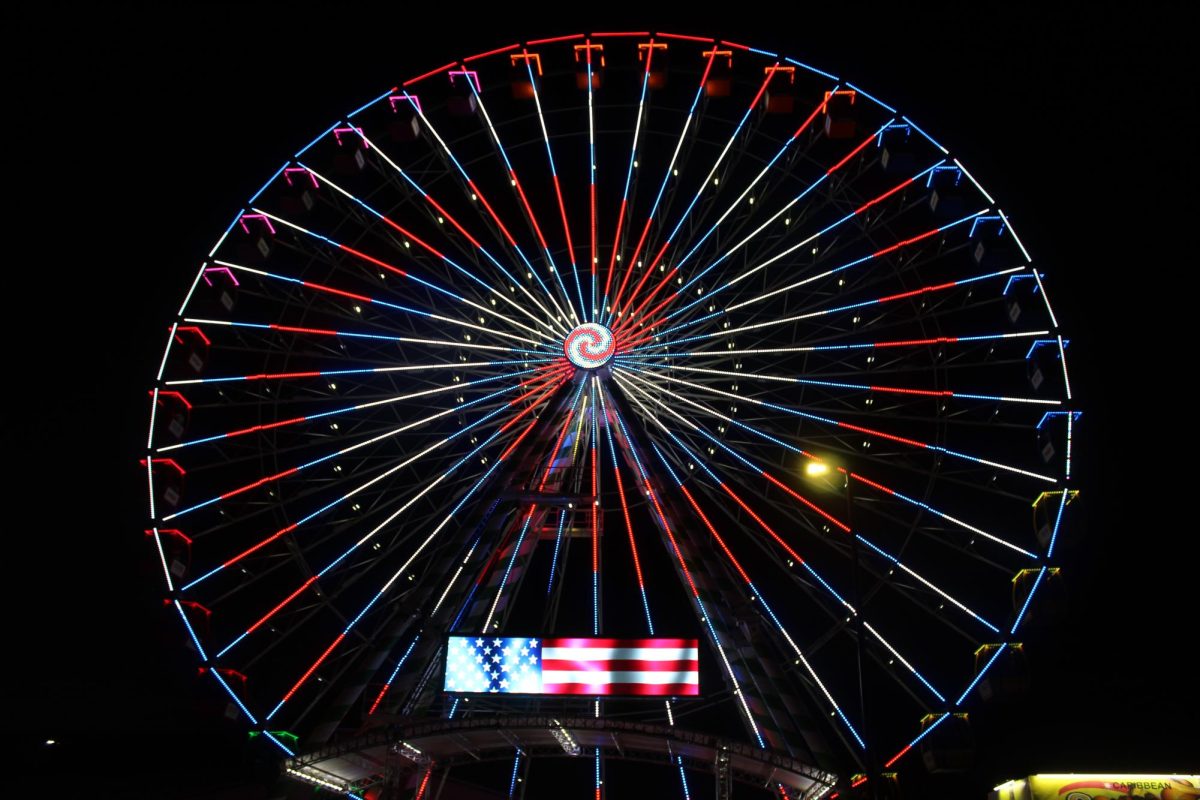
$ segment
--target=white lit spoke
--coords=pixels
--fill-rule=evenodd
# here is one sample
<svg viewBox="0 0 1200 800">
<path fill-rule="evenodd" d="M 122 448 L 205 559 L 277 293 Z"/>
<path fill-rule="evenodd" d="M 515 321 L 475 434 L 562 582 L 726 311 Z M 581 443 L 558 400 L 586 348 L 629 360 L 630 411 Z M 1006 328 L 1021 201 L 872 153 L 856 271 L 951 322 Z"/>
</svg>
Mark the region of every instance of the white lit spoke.
<svg viewBox="0 0 1200 800">
<path fill-rule="evenodd" d="M 736 141 L 739 134 L 752 114 L 773 75 L 769 70 L 758 91 L 714 162 L 673 229 L 666 237 L 665 243 L 648 265 L 642 278 L 617 314 L 626 315 L 624 325 L 630 325 L 631 316 L 647 304 L 678 270 L 678 264 L 665 271 L 656 288 L 635 308 L 631 309 L 634 300 L 640 299 L 640 293 L 647 280 L 653 275 L 654 269 L 662 259 L 667 249 L 674 241 L 702 196 L 714 183 L 714 177 Z"/>
<path fill-rule="evenodd" d="M 479 446 L 465 456 L 449 469 L 436 477 L 389 515 L 384 522 L 377 525 L 338 556 L 328 562 L 283 599 L 219 652 L 218 657 L 227 653 L 256 630 L 266 623 L 307 589 L 327 575 L 391 524 L 423 497 L 448 478 L 464 463 L 494 441 L 504 431 L 535 408 L 535 404 L 511 418 Z M 293 533 L 297 525 L 288 528 L 263 540 L 250 550 L 241 553 L 205 575 L 191 582 L 186 588 L 191 588 L 222 569 L 235 564 L 285 533 Z M 455 509 L 456 512 L 491 475 L 502 459 L 498 459 L 495 465 L 483 475 L 459 502 Z M 431 535 L 435 536 L 453 516 L 452 511 Z M 370 484 L 366 484 L 336 501 L 343 502 Z M 406 465 L 401 464 L 369 483 L 374 483 Z M 325 512 L 330 506 L 326 506 L 317 513 Z"/>
<path fill-rule="evenodd" d="M 716 46 L 707 55 L 705 67 L 684 123 L 677 139 L 670 159 L 666 167 L 654 201 L 645 221 L 638 243 L 624 267 L 622 279 L 610 305 L 607 296 L 604 302 L 607 316 L 604 324 L 611 326 L 619 316 L 618 309 L 626 285 L 634 273 L 634 269 L 639 263 L 638 258 L 642 253 L 642 247 L 656 218 L 659 206 L 669 182 L 676 175 L 679 156 L 694 121 L 697 108 L 705 89 L 705 85 L 716 57 Z"/>
<path fill-rule="evenodd" d="M 589 148 L 588 165 L 590 225 L 590 299 L 592 308 L 596 306 L 597 262 L 598 264 L 596 198 L 597 164 L 595 148 L 594 82 L 592 64 L 592 50 L 589 40 L 586 52 L 587 71 L 586 75 L 587 91 L 588 142 Z"/>
<path fill-rule="evenodd" d="M 1034 554 L 1005 539 L 922 502 L 851 471 L 851 478 L 908 504 L 925 510 L 963 529 L 986 539 L 1028 558 L 1037 558 Z M 770 443 L 781 445 L 797 454 L 809 456 L 807 452 L 798 447 L 694 400 L 674 395 L 680 401 L 708 415 L 752 433 Z M 680 415 L 669 406 L 651 395 L 645 386 L 672 394 L 637 375 L 626 373 L 614 375 L 618 382 L 637 392 L 693 430 L 700 432 L 701 428 Z M 627 379 L 633 379 L 638 385 L 626 384 Z M 705 436 L 711 438 L 706 432 Z"/>
<path fill-rule="evenodd" d="M 822 416 L 800 411 L 792 408 L 681 379 L 663 375 L 655 375 L 658 380 L 681 385 L 697 390 L 804 418 L 827 425 L 878 437 L 912 447 L 941 453 L 1039 480 L 1056 483 L 1056 478 L 994 461 L 956 451 L 943 446 L 898 436 L 881 431 Z M 642 374 L 644 370 L 633 367 L 618 367 L 623 370 L 629 370 Z M 679 397 L 676 393 L 660 386 L 658 390 Z"/>
<path fill-rule="evenodd" d="M 492 620 L 503 594 L 508 577 L 516 560 L 520 554 L 523 543 L 537 510 L 537 505 L 531 504 L 525 517 L 518 537 L 515 543 L 504 574 L 499 583 L 493 601 L 481 630 L 485 633 L 491 629 Z M 561 431 L 556 440 L 554 447 L 549 454 L 538 488 L 539 492 L 543 490 L 546 482 L 556 462 L 556 458 L 571 424 L 576 405 L 580 402 L 584 382 L 580 382 L 561 427 Z"/>
<path fill-rule="evenodd" d="M 942 696 L 931 683 L 916 667 L 896 650 L 894 645 L 890 642 L 868 622 L 864 621 L 864 625 L 871 633 L 878 640 L 897 658 L 914 677 L 940 700 L 945 700 Z M 707 461 L 699 453 L 692 451 L 678 440 L 664 424 L 658 419 L 658 415 L 655 414 L 643 405 L 640 399 L 630 395 L 630 399 L 647 413 L 648 419 L 653 421 L 667 436 L 671 441 L 671 446 L 683 451 L 688 458 L 693 462 L 702 464 Z M 669 405 L 652 396 L 640 387 L 634 386 L 629 386 L 629 388 L 656 405 L 692 431 L 700 431 L 710 439 L 713 435 L 702 431 L 702 428 L 687 420 Z M 818 583 L 825 589 L 835 602 L 846 609 L 853 616 L 858 616 L 858 609 L 844 597 L 834 591 L 827 579 L 817 575 L 810 565 L 802 560 L 802 565 L 816 577 L 818 578 Z M 803 660 L 804 656 L 798 645 L 787 632 L 782 624 L 773 612 L 772 619 L 787 639 L 796 655 Z M 689 499 L 697 512 L 701 514 L 702 520 L 717 539 L 720 540 L 720 536 L 713 527 L 695 502 L 689 495 Z M 821 682 L 812 666 L 805 660 L 805 667 L 816 681 Z M 712 471 L 715 480 L 719 480 L 722 486 L 725 483 L 715 475 L 715 467 L 707 467 L 705 471 Z M 765 605 L 766 602 L 754 587 L 754 584 L 750 583 L 750 587 Z M 829 701 L 836 706 L 832 697 L 826 691 Z M 739 572 L 745 574 L 740 565 L 736 565 Z M 746 576 L 746 581 L 749 581 L 749 576 Z M 768 529 L 768 533 L 774 533 Z M 732 553 L 730 557 L 732 560 Z"/>
<path fill-rule="evenodd" d="M 539 371 L 543 368 L 527 369 L 464 382 L 458 382 L 432 388 L 338 408 L 312 415 L 307 415 L 236 429 L 226 433 L 190 440 L 157 448 L 157 452 L 168 452 L 198 444 L 271 430 L 276 430 L 281 427 L 319 420 L 323 421 L 342 415 L 385 406 L 400 402 L 447 393 L 458 392 L 468 388 L 507 379 Z"/>
<path fill-rule="evenodd" d="M 694 246 L 674 265 L 678 268 L 686 264 L 689 260 L 726 219 L 745 202 L 748 196 L 765 176 L 772 172 L 776 163 L 817 117 L 823 105 L 819 104 L 763 168 L 750 182 L 742 192 L 698 240 Z M 683 283 L 680 290 L 681 295 L 696 280 L 756 236 L 771 223 L 793 206 L 818 184 L 828 178 L 832 171 L 826 173 L 807 189 L 798 195 L 752 233 L 736 244 L 715 262 L 692 278 Z M 878 131 L 868 137 L 868 141 L 877 135 Z"/>
<path fill-rule="evenodd" d="M 259 373 L 164 381 L 165 386 L 181 386 L 229 382 L 269 380 L 290 380 L 338 377 L 348 375 L 361 375 L 435 371 L 440 370 L 466 370 L 476 368 L 505 367 L 525 366 L 536 363 L 545 363 L 562 360 L 557 357 L 483 361 L 441 362 L 413 365 L 290 372 L 266 373 Z"/>
<path fill-rule="evenodd" d="M 419 278 L 405 271 L 393 268 L 405 277 L 470 306 L 507 321 L 542 337 L 546 336 L 547 331 L 537 331 L 502 314 L 493 307 L 497 297 L 509 306 L 522 313 L 534 322 L 547 328 L 552 337 L 554 333 L 544 318 L 534 314 L 510 297 L 498 287 L 484 280 L 472 271 L 459 264 L 387 216 L 325 176 L 308 167 L 303 167 L 309 174 L 359 206 L 404 237 L 408 248 L 408 242 L 413 242 L 432 257 L 441 261 L 482 289 L 492 299 L 493 309 L 481 305 L 460 294 L 438 286 L 427 279 Z M 295 229 L 344 249 L 348 249 L 319 234 L 307 230 L 293 223 L 267 215 Z M 350 249 L 353 255 L 381 267 L 379 262 Z M 510 285 L 521 285 L 508 271 L 501 268 Z M 466 237 L 488 257 L 495 261 L 487 251 L 472 237 Z M 534 301 L 547 317 L 553 317 L 547 309 Z M 391 163 L 384 152 L 377 150 L 378 156 Z M 403 179 L 409 179 L 402 169 L 395 167 Z M 432 204 L 432 198 L 422 192 L 422 196 Z M 372 144 L 363 136 L 364 144 L 369 148 Z M 448 213 L 438 206 L 439 216 Z M 420 192 L 420 187 L 413 182 L 413 186 Z"/>
<path fill-rule="evenodd" d="M 436 257 L 443 260 L 455 270 L 473 282 L 485 287 L 492 297 L 500 299 L 538 324 L 547 328 L 552 335 L 566 331 L 561 323 L 551 324 L 556 316 L 508 270 L 501 261 L 476 238 L 468 233 L 454 217 L 447 217 L 464 238 L 503 274 L 509 285 L 518 289 L 544 316 L 538 316 L 497 287 L 492 287 L 467 268 L 450 259 L 439 251 L 434 250 L 418 239 L 417 243 Z M 360 135 L 363 141 L 434 208 L 440 215 L 445 216 L 448 212 L 433 200 L 432 196 L 389 157 L 386 152 L 364 135 Z M 388 218 L 380 216 L 391 227 L 400 228 Z M 341 190 L 336 184 L 322 178 L 334 188 Z M 352 195 L 344 194 L 356 200 Z"/>
<path fill-rule="evenodd" d="M 223 261 L 214 261 L 216 263 L 231 269 L 273 280 L 298 285 L 310 290 L 406 313 L 418 318 L 424 318 L 483 332 L 483 333 L 514 341 L 534 348 L 541 343 L 548 343 L 547 339 L 531 329 L 538 339 L 534 341 L 527 336 L 503 332 L 485 325 L 414 308 L 407 306 L 288 276 L 243 266 Z M 487 310 L 480 305 L 480 310 Z"/>
<path fill-rule="evenodd" d="M 492 345 L 483 345 L 466 341 L 441 340 L 342 330 L 281 325 L 272 323 L 255 323 L 239 321 L 208 319 L 187 317 L 183 320 L 189 323 L 261 330 L 300 335 L 329 336 L 351 339 L 356 339 L 427 345 L 472 350 L 482 350 L 507 353 L 531 353 L 535 355 L 545 355 L 548 351 L 538 351 Z"/>
<path fill-rule="evenodd" d="M 267 720 L 274 716 L 300 687 L 305 683 L 315 670 L 379 601 L 385 597 L 398 579 L 405 574 L 415 561 L 444 528 L 452 514 L 430 533 L 404 562 L 386 581 L 371 598 L 348 623 L 342 633 L 338 635 L 284 696 L 267 716 Z M 353 545 L 352 550 L 360 546 L 393 522 L 419 498 L 414 497 L 394 512 L 365 536 Z M 439 476 L 425 491 L 433 488 L 445 476 Z"/>
<path fill-rule="evenodd" d="M 455 156 L 448 145 L 418 105 L 413 104 L 426 129 L 433 136 L 463 178 L 465 192 L 477 196 L 487 209 L 511 246 L 527 269 L 541 287 L 546 296 L 557 311 L 557 316 L 564 320 L 570 319 L 571 315 L 562 308 L 554 294 L 546 285 L 528 258 L 487 202 L 482 192 Z"/>
<path fill-rule="evenodd" d="M 738 699 L 747 723 L 760 745 L 765 747 L 759 728 L 747 703 L 739 682 L 713 626 L 697 589 L 690 576 L 690 571 L 676 541 L 671 527 L 663 511 L 656 492 L 645 469 L 635 451 L 631 451 L 635 462 L 644 494 L 650 499 L 657 518 L 671 545 L 671 549 L 691 585 L 693 601 L 709 631 L 717 652 L 721 659 L 728 679 L 734 688 L 734 694 Z M 614 416 L 627 438 L 628 432 L 618 410 L 612 402 Z"/>
<path fill-rule="evenodd" d="M 466 303 L 468 299 L 461 295 L 442 288 L 426 280 L 418 278 L 388 263 L 342 244 L 336 242 L 320 234 L 304 228 L 294 223 L 267 212 L 255 209 L 256 213 L 260 213 L 265 217 L 314 238 L 328 243 L 333 246 L 351 253 L 356 257 L 374 265 L 403 276 L 441 293 L 449 296 L 458 301 Z M 544 344 L 548 337 L 540 332 L 536 334 Z M 535 343 L 530 339 L 531 344 Z"/>
<path fill-rule="evenodd" d="M 551 146 L 550 138 L 544 116 L 538 83 L 534 75 L 531 60 L 526 52 L 526 70 L 532 89 L 540 127 L 562 222 L 564 239 L 566 244 L 578 301 L 580 308 L 585 308 L 585 303 L 579 278 L 577 261 L 575 255 L 570 226 Z"/>
<path fill-rule="evenodd" d="M 834 231 L 842 225 L 858 218 L 862 212 L 911 184 L 944 162 L 943 160 L 862 204 L 855 210 L 768 259 L 745 270 L 711 291 L 706 296 L 670 313 L 669 318 L 745 280 L 779 260 L 809 245 L 820 237 Z M 835 169 L 826 172 L 799 193 L 768 219 L 728 249 L 710 264 L 687 281 L 681 288 L 681 292 L 686 291 L 696 281 L 725 261 L 775 223 L 814 190 L 820 186 L 834 174 Z M 877 130 L 869 139 L 879 135 Z M 848 162 L 844 159 L 837 167 Z"/>
<path fill-rule="evenodd" d="M 554 277 L 561 292 L 563 301 L 571 317 L 578 324 L 589 318 L 581 304 L 580 309 L 581 315 L 577 317 L 570 297 L 550 248 L 546 241 L 541 227 L 525 193 L 516 170 L 510 161 L 504 146 L 487 110 L 484 100 L 472 81 L 468 77 L 466 81 L 478 103 L 480 112 L 491 135 L 491 139 L 507 170 L 507 177 L 528 217 L 528 221 L 539 242 L 550 271 Z"/>
<path fill-rule="evenodd" d="M 856 538 L 889 561 L 896 567 L 913 577 L 964 612 L 994 632 L 999 632 L 996 627 L 962 603 L 887 552 L 857 533 L 851 532 Z M 665 410 L 669 410 L 666 404 L 656 401 L 659 406 Z M 695 430 L 703 430 L 698 426 L 689 423 L 689 427 Z M 644 391 L 642 394 L 649 399 L 654 399 Z M 677 413 L 671 410 L 672 415 L 681 418 Z M 849 609 L 853 611 L 853 607 L 843 601 Z"/>
<path fill-rule="evenodd" d="M 648 633 L 654 636 L 654 628 L 650 605 L 645 588 L 645 583 L 634 533 L 634 527 L 630 517 L 624 486 L 618 463 L 618 451 L 613 440 L 612 426 L 606 423 L 605 431 L 610 453 L 614 478 L 616 484 L 637 581 L 640 598 L 646 618 Z M 607 420 L 609 415 L 605 398 L 607 392 L 603 390 L 598 393 L 603 418 Z"/>
<path fill-rule="evenodd" d="M 817 386 L 834 389 L 844 389 L 848 391 L 866 391 L 912 395 L 917 396 L 954 398 L 996 402 L 1006 402 L 1053 406 L 1062 405 L 1060 400 L 956 392 L 949 390 L 927 390 L 908 387 L 893 387 L 870 384 L 859 384 L 824 380 L 787 377 L 747 371 L 722 370 L 673 364 L 669 366 L 649 364 L 644 369 L 660 370 L 666 369 L 732 377 L 736 379 L 747 379 L 788 384 Z"/>
<path fill-rule="evenodd" d="M 1026 268 L 1022 266 L 975 276 L 966 279 L 934 285 L 849 304 L 825 308 L 766 321 L 741 325 L 737 327 L 726 327 L 714 332 L 697 334 L 676 339 L 677 342 L 702 340 L 711 338 L 732 336 L 749 331 L 775 327 L 844 312 L 853 311 L 909 298 L 921 294 L 934 293 L 960 287 L 975 282 L 1023 272 Z M 672 328 L 654 334 L 658 336 L 704 322 L 724 313 L 722 310 Z M 757 302 L 758 298 L 752 298 L 749 302 Z M 648 346 L 643 346 L 635 349 L 641 350 Z"/>
<path fill-rule="evenodd" d="M 629 197 L 634 171 L 638 163 L 638 147 L 644 119 L 647 93 L 649 86 L 653 58 L 656 48 L 652 38 L 645 49 L 645 65 L 643 73 L 641 90 L 639 98 L 621 202 L 617 212 L 610 258 L 605 280 L 605 286 L 598 309 L 593 296 L 592 320 L 603 319 L 613 277 L 621 254 L 621 244 L 625 221 L 629 211 Z M 589 99 L 589 114 L 592 108 Z"/>
<path fill-rule="evenodd" d="M 313 460 L 301 464 L 241 486 L 162 518 L 167 521 L 252 489 L 294 474 L 420 427 L 450 415 L 460 413 L 467 404 L 463 404 L 436 412 L 430 415 L 391 429 Z M 494 399 L 523 387 L 526 381 L 492 393 L 471 403 L 475 404 L 484 401 Z M 557 373 L 551 373 L 545 380 L 555 380 Z"/>
<path fill-rule="evenodd" d="M 637 359 L 692 358 L 745 356 L 863 350 L 881 350 L 889 348 L 938 346 L 946 344 L 1042 337 L 1050 334 L 1049 330 L 1033 330 L 1011 333 L 982 334 L 963 336 L 945 336 L 922 339 L 897 340 L 833 345 L 804 345 L 739 349 L 676 351 L 671 350 L 651 355 L 624 355 L 617 358 L 622 361 Z M 644 349 L 664 348 L 664 345 L 653 345 Z"/>
<path fill-rule="evenodd" d="M 191 589 L 226 568 L 234 565 L 285 535 L 292 534 L 302 526 L 351 499 L 428 455 L 440 449 L 453 440 L 495 418 L 498 413 L 492 412 L 473 421 L 454 434 L 437 441 L 411 456 L 393 465 L 380 474 L 362 483 L 293 523 L 272 533 L 188 583 L 183 589 Z M 503 420 L 492 435 L 450 469 L 438 476 L 418 495 L 405 504 L 398 513 L 402 513 L 435 486 L 449 477 L 465 461 L 509 429 L 524 416 L 530 413 L 549 396 L 551 390 L 543 390 L 540 395 L 522 411 Z M 383 526 L 379 526 L 358 542 L 352 550 L 368 540 L 381 530 Z M 343 560 L 343 555 L 317 574 L 318 578 Z"/>
<path fill-rule="evenodd" d="M 725 311 L 733 311 L 827 278 L 851 268 L 878 258 L 907 244 L 920 241 L 943 232 L 955 226 L 969 221 L 986 213 L 987 209 L 983 209 L 947 225 L 930 229 L 907 239 L 901 241 L 843 265 L 809 276 L 795 282 L 759 295 L 747 300 L 727 306 Z M 791 252 L 790 250 L 762 262 L 761 267 L 769 266 Z M 805 240 L 792 249 L 797 249 L 812 242 L 826 231 L 822 231 Z"/>
</svg>

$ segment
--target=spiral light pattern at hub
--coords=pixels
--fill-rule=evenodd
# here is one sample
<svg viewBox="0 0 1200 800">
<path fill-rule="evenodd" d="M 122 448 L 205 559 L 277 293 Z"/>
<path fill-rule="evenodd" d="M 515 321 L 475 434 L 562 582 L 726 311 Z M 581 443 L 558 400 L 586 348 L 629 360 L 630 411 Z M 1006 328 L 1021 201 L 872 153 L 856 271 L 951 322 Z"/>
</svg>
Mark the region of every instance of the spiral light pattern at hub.
<svg viewBox="0 0 1200 800">
<path fill-rule="evenodd" d="M 615 353 L 615 339 L 610 329 L 597 323 L 586 323 L 576 327 L 567 337 L 564 343 L 564 351 L 569 361 L 577 367 L 584 369 L 596 369 L 607 363 Z"/>
</svg>

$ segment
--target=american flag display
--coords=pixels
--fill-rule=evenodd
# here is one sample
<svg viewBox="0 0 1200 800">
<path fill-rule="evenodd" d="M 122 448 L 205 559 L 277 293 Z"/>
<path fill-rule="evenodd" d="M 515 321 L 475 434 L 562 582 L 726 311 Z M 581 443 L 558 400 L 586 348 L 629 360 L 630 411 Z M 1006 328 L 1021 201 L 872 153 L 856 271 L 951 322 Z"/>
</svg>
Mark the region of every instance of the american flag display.
<svg viewBox="0 0 1200 800">
<path fill-rule="evenodd" d="M 444 690 L 456 693 L 496 693 L 565 695 L 696 696 L 699 692 L 698 640 L 694 639 L 535 638 L 484 636 L 452 636 L 448 638 Z"/>
</svg>

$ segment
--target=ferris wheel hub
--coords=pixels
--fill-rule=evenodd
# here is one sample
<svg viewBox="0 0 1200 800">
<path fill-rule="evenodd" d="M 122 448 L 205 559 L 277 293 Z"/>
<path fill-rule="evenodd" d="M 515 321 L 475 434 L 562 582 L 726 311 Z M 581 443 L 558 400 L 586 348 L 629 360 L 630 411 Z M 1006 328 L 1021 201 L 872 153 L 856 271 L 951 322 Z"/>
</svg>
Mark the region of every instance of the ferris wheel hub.
<svg viewBox="0 0 1200 800">
<path fill-rule="evenodd" d="M 589 323 L 580 324 L 570 332 L 564 342 L 564 352 L 569 361 L 578 368 L 590 370 L 597 369 L 608 363 L 615 353 L 615 337 L 609 328 L 598 323 Z"/>
</svg>

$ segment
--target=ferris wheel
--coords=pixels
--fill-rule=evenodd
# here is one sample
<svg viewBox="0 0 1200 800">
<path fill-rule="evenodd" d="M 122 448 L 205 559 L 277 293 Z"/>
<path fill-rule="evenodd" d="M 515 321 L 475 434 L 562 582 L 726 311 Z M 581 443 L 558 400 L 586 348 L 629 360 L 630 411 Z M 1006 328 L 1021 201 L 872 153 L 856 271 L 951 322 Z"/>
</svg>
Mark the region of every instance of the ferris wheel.
<svg viewBox="0 0 1200 800">
<path fill-rule="evenodd" d="M 779 797 L 836 797 L 898 765 L 961 715 L 989 673 L 1014 656 L 1033 598 L 1053 577 L 1071 485 L 1073 406 L 1065 339 L 1038 269 L 1000 206 L 953 155 L 907 116 L 850 82 L 789 57 L 718 39 L 633 31 L 534 39 L 454 61 L 394 86 L 329 127 L 274 172 L 205 256 L 178 308 L 153 386 L 145 461 L 151 540 L 188 642 L 252 733 L 277 747 L 292 778 L 348 797 L 433 796 L 462 777 L 517 797 L 565 759 L 583 770 L 575 791 L 602 796 L 628 760 L 657 762 L 688 797 L 702 773 L 716 774 L 718 796 L 736 779 Z M 563 693 L 508 690 L 504 675 L 456 685 L 458 664 L 515 645 L 543 653 L 574 639 L 624 655 L 668 641 L 674 667 L 611 666 L 608 686 L 573 677 Z"/>
</svg>

